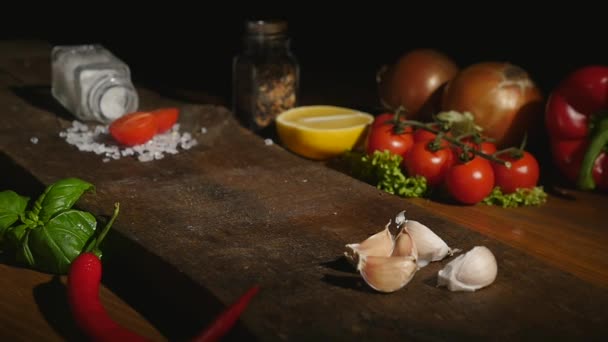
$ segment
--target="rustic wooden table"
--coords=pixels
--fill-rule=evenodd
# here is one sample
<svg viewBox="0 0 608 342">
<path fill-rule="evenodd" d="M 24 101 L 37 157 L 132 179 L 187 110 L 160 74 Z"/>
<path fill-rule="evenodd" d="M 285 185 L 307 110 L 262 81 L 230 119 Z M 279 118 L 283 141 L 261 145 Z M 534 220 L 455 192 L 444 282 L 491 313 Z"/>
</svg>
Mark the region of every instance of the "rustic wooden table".
<svg viewBox="0 0 608 342">
<path fill-rule="evenodd" d="M 446 340 L 457 338 L 498 339 L 559 337 L 569 339 L 608 337 L 608 252 L 608 196 L 569 190 L 568 196 L 550 196 L 547 204 L 537 208 L 504 209 L 481 205 L 464 207 L 420 199 L 402 199 L 382 192 L 316 162 L 305 160 L 282 149 L 280 145 L 266 146 L 261 138 L 239 127 L 223 107 L 177 103 L 141 88 L 142 108 L 176 103 L 200 127 L 207 127 L 209 133 L 196 135 L 200 145 L 191 150 L 154 162 L 142 163 L 128 157 L 105 164 L 100 156 L 79 151 L 59 137 L 58 132 L 70 126 L 70 119 L 51 99 L 49 89 L 49 46 L 39 42 L 0 42 L 0 168 L 0 191 L 9 188 L 32 195 L 62 177 L 78 177 L 94 182 L 98 193 L 84 196 L 78 206 L 100 215 L 109 215 L 113 202 L 121 201 L 122 211 L 107 242 L 101 298 L 112 317 L 153 340 L 187 340 L 219 311 L 255 282 L 263 287 L 230 337 L 266 340 L 370 340 L 385 339 Z M 487 245 L 497 257 L 500 272 L 494 285 L 475 293 L 453 293 L 435 286 L 437 272 L 449 259 L 422 268 L 406 288 L 387 296 L 371 292 L 341 256 L 346 243 L 357 242 L 382 228 L 389 218 L 404 208 L 410 217 L 431 226 L 449 245 L 467 250 L 476 245 Z M 0 267 L 0 340 L 77 340 L 82 338 L 73 323 L 65 299 L 65 277 L 55 277 L 11 264 L 4 255 Z M 29 141 L 34 135 L 40 140 L 36 145 Z"/>
</svg>

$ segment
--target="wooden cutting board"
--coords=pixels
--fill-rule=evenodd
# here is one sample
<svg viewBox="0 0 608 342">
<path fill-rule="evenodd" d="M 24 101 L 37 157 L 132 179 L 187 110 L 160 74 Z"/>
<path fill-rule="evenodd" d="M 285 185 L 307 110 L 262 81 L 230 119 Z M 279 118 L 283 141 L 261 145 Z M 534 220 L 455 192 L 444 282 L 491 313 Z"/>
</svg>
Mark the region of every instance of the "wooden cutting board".
<svg viewBox="0 0 608 342">
<path fill-rule="evenodd" d="M 608 290 L 571 275 L 521 249 L 513 247 L 436 213 L 432 205 L 389 195 L 316 162 L 305 160 L 241 128 L 224 107 L 175 103 L 141 88 L 142 108 L 152 108 L 172 104 L 181 105 L 184 128 L 192 131 L 199 144 L 193 149 L 152 162 L 140 162 L 130 157 L 104 162 L 102 156 L 79 151 L 59 137 L 59 132 L 70 126 L 71 117 L 52 103 L 43 53 L 26 60 L 31 66 L 20 66 L 17 59 L 3 63 L 12 74 L 1 74 L 0 152 L 43 186 L 65 177 L 79 177 L 95 184 L 97 193 L 85 195 L 77 205 L 98 215 L 110 215 L 114 202 L 121 202 L 121 213 L 106 246 L 105 269 L 117 269 L 109 285 L 128 296 L 130 304 L 143 313 L 171 340 L 188 338 L 218 311 L 255 283 L 262 287 L 243 316 L 240 336 L 263 340 L 402 340 L 504 339 L 589 338 L 608 336 Z M 344 244 L 360 241 L 377 232 L 400 210 L 406 210 L 408 217 L 428 225 L 452 247 L 468 250 L 477 245 L 488 246 L 498 260 L 498 277 L 491 286 L 474 293 L 451 292 L 436 286 L 437 273 L 452 257 L 420 269 L 406 287 L 392 294 L 379 294 L 369 288 L 343 257 Z M 162 313 L 151 313 L 162 304 L 165 308 Z M 37 144 L 30 143 L 31 136 L 39 139 Z"/>
</svg>

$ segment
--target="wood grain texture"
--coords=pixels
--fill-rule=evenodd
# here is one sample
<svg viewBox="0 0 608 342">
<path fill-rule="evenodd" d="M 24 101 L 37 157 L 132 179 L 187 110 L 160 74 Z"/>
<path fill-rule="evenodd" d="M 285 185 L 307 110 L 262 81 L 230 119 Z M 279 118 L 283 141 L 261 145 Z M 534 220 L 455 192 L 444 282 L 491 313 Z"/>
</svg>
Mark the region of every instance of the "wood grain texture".
<svg viewBox="0 0 608 342">
<path fill-rule="evenodd" d="M 461 338 L 508 340 L 558 338 L 565 339 L 608 337 L 608 292 L 605 287 L 607 249 L 597 248 L 606 240 L 603 224 L 606 199 L 582 193 L 574 203 L 551 197 L 546 207 L 509 210 L 482 206 L 464 207 L 395 197 L 319 164 L 293 155 L 277 145 L 266 146 L 263 140 L 238 126 L 226 109 L 217 106 L 181 105 L 184 127 L 198 133 L 204 125 L 208 133 L 195 135 L 200 144 L 192 150 L 146 164 L 128 157 L 105 164 L 100 156 L 80 152 L 57 135 L 70 121 L 56 112 L 5 89 L 0 92 L 0 103 L 7 108 L 16 107 L 19 115 L 1 111 L 0 152 L 44 185 L 66 176 L 78 177 L 95 182 L 97 193 L 84 196 L 79 206 L 98 215 L 109 215 L 114 201 L 121 201 L 121 214 L 107 243 L 107 270 L 117 270 L 109 284 L 171 340 L 186 338 L 255 282 L 263 288 L 243 316 L 241 336 L 262 340 L 450 340 Z M 498 259 L 499 273 L 495 283 L 477 293 L 455 293 L 436 287 L 436 274 L 452 258 L 433 263 L 419 271 L 408 286 L 392 294 L 379 294 L 369 289 L 342 255 L 346 243 L 358 242 L 381 229 L 398 212 L 405 209 L 409 217 L 427 224 L 451 246 L 467 250 L 479 244 L 489 247 Z M 143 106 L 153 107 L 167 104 L 166 100 L 142 89 Z M 32 304 L 24 317 L 45 323 Z M 11 75 L 19 79 L 19 63 L 10 65 Z M 28 143 L 34 133 L 40 139 L 38 144 Z M 162 313 L 151 306 L 167 305 Z M 16 324 L 8 316 L 2 324 Z M 157 285 L 166 280 L 167 287 Z"/>
</svg>

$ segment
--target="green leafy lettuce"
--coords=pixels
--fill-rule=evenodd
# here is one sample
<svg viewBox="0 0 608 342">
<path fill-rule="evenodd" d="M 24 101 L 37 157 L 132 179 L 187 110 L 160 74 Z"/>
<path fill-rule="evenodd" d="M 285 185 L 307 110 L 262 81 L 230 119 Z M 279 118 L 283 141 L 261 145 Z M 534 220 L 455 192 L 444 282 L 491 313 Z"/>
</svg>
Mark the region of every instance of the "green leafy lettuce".
<svg viewBox="0 0 608 342">
<path fill-rule="evenodd" d="M 506 208 L 524 206 L 538 206 L 544 204 L 547 199 L 547 195 L 543 188 L 539 186 L 529 189 L 518 189 L 514 192 L 509 194 L 503 194 L 499 187 L 495 187 L 490 194 L 481 202 L 488 205 L 500 206 Z"/>
<path fill-rule="evenodd" d="M 408 177 L 404 175 L 400 167 L 402 161 L 402 157 L 398 155 L 392 154 L 388 151 L 381 152 L 375 151 L 372 156 L 364 154 L 366 153 L 349 151 L 344 154 L 340 161 L 341 169 L 353 177 L 363 181 L 389 193 L 405 197 L 424 197 L 427 192 L 427 183 L 425 178 L 420 176 L 412 177 Z"/>
</svg>

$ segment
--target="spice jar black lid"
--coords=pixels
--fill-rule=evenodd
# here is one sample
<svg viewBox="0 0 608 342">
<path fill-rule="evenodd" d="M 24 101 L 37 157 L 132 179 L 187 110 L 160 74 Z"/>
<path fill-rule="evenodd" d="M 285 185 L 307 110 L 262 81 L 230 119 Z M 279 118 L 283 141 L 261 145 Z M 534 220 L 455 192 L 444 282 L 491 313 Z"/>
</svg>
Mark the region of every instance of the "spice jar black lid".
<svg viewBox="0 0 608 342">
<path fill-rule="evenodd" d="M 250 20 L 246 22 L 246 30 L 248 35 L 273 35 L 282 34 L 286 33 L 287 29 L 287 22 L 283 20 Z"/>
</svg>

